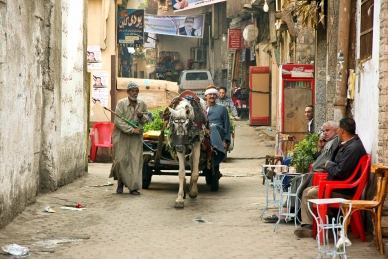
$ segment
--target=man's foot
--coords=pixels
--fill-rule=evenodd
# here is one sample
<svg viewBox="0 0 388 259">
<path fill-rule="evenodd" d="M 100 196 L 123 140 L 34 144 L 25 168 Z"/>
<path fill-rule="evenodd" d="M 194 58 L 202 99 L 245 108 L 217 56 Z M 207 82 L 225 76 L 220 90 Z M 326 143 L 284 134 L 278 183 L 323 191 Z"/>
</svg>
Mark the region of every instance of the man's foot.
<svg viewBox="0 0 388 259">
<path fill-rule="evenodd" d="M 119 185 L 116 190 L 117 195 L 118 194 L 122 194 L 123 192 L 123 185 L 119 186 L 121 185 Z"/>
<path fill-rule="evenodd" d="M 273 214 L 273 215 L 265 217 L 264 220 L 269 223 L 276 223 L 278 220 L 279 219 L 277 215 Z"/>
<path fill-rule="evenodd" d="M 294 233 L 297 237 L 301 238 L 308 237 L 312 237 L 313 235 L 312 225 L 308 224 L 303 224 L 305 225 L 302 225 L 296 229 L 295 229 Z"/>
<path fill-rule="evenodd" d="M 135 195 L 141 195 L 139 194 L 141 193 L 136 190 L 130 190 L 130 194 Z"/>
</svg>

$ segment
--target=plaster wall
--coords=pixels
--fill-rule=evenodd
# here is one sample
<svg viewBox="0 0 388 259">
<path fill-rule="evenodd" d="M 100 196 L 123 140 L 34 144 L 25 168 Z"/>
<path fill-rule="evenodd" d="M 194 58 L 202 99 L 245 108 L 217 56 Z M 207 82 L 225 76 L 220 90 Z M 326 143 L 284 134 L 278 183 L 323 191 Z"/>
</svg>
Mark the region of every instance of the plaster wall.
<svg viewBox="0 0 388 259">
<path fill-rule="evenodd" d="M 86 63 L 83 58 L 86 54 L 84 30 L 86 31 L 84 20 L 87 1 L 78 1 L 64 0 L 60 1 L 48 0 L 25 1 L 21 0 L 0 1 L 0 169 L 0 228 L 9 222 L 29 204 L 35 202 L 38 192 L 54 191 L 59 187 L 71 182 L 85 173 L 86 165 L 86 102 L 87 90 L 84 79 Z M 65 55 L 67 61 L 61 62 Z"/>
<path fill-rule="evenodd" d="M 108 108 L 111 108 L 111 90 L 116 88 L 112 86 L 111 77 L 111 56 L 116 54 L 116 6 L 115 1 L 109 0 L 88 0 L 88 6 L 87 10 L 88 14 L 87 46 L 100 46 L 102 59 L 102 69 L 96 69 L 96 71 L 108 71 L 108 94 L 109 92 L 108 101 Z M 105 111 L 99 103 L 95 104 L 91 101 L 91 95 L 90 97 L 90 122 L 96 122 L 111 121 L 111 114 Z M 140 4 L 139 1 L 128 1 L 128 8 L 137 9 Z M 90 80 L 89 85 L 90 91 L 92 91 L 93 80 Z M 94 70 L 89 69 L 88 72 L 92 72 Z M 116 65 L 116 71 L 117 69 L 117 63 Z"/>
<path fill-rule="evenodd" d="M 354 112 L 353 112 L 356 123 L 357 131 L 362 141 L 367 152 L 371 154 L 372 158 L 372 164 L 378 162 L 379 160 L 377 153 L 378 146 L 379 124 L 383 122 L 384 118 L 379 116 L 379 94 L 380 96 L 379 83 L 380 49 L 380 5 L 377 0 L 374 6 L 373 35 L 372 58 L 362 65 L 362 70 L 358 71 L 359 73 L 358 81 L 355 88 Z"/>
</svg>

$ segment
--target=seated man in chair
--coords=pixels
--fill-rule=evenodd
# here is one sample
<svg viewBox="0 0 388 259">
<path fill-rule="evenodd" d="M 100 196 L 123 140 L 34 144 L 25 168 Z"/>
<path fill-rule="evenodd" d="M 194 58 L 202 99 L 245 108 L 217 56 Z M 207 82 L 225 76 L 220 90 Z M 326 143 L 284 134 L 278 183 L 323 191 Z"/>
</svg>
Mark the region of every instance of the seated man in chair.
<svg viewBox="0 0 388 259">
<path fill-rule="evenodd" d="M 206 109 L 208 113 L 208 119 L 210 123 L 210 136 L 211 144 L 217 151 L 214 156 L 214 160 L 215 170 L 219 171 L 219 165 L 224 159 L 227 151 L 226 149 L 231 140 L 230 129 L 230 124 L 229 115 L 227 110 L 225 106 L 215 103 L 219 93 L 215 86 L 208 86 L 205 91 L 206 103 Z"/>
<path fill-rule="evenodd" d="M 325 165 L 326 161 L 330 160 L 334 152 L 338 147 L 340 141 L 339 140 L 337 135 L 338 127 L 338 123 L 333 121 L 329 121 L 324 123 L 322 127 L 322 134 L 319 139 L 317 145 L 317 153 L 313 155 L 314 161 L 312 165 L 312 171 L 308 173 L 303 176 L 303 182 L 301 183 L 302 179 L 302 176 L 295 177 L 291 184 L 291 193 L 296 193 L 299 186 L 301 184 L 298 194 L 298 198 L 301 199 L 304 190 L 312 185 L 313 173 L 316 172 L 325 172 L 326 170 Z M 271 215 L 263 219 L 267 221 L 274 223 L 278 221 L 278 215 Z M 295 204 L 294 197 L 291 197 L 291 204 Z M 287 212 L 287 208 L 283 208 L 283 212 Z M 286 204 L 283 206 L 286 207 Z"/>
<path fill-rule="evenodd" d="M 328 173 L 326 180 L 333 180 L 342 181 L 347 179 L 355 169 L 359 160 L 367 153 L 360 138 L 355 134 L 356 130 L 356 122 L 351 118 L 344 118 L 340 120 L 338 134 L 340 141 L 342 141 L 334 153 L 331 161 L 325 161 L 325 168 Z M 299 237 L 312 237 L 312 222 L 313 218 L 308 209 L 307 202 L 308 199 L 314 199 L 318 198 L 318 186 L 312 186 L 307 188 L 303 192 L 301 206 L 302 221 L 301 226 L 294 231 L 294 234 Z M 354 194 L 354 189 L 342 189 L 332 193 L 332 198 L 340 198 L 351 199 Z"/>
</svg>

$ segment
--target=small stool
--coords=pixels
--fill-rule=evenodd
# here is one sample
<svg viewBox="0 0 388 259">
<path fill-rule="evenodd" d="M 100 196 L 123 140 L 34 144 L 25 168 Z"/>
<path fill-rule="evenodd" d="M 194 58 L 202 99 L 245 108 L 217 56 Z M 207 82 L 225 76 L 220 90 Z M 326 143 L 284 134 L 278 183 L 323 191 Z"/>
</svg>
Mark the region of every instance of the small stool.
<svg viewBox="0 0 388 259">
<path fill-rule="evenodd" d="M 275 155 L 266 155 L 265 165 L 277 165 L 279 161 L 280 163 L 281 164 L 282 164 L 283 158 L 283 156 Z M 264 186 L 265 182 L 265 177 L 263 177 L 263 181 L 262 183 Z M 271 177 L 267 177 L 272 179 L 270 180 L 273 181 L 273 176 Z M 262 172 L 266 174 L 268 172 Z M 266 167 L 265 169 L 268 170 Z M 264 170 L 264 168 L 262 169 Z"/>
</svg>

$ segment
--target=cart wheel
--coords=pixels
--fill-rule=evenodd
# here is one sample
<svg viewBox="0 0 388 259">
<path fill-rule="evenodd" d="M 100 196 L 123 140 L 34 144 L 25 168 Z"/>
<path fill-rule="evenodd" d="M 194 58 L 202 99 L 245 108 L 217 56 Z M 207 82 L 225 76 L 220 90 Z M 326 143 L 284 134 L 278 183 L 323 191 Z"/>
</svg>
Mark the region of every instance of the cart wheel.
<svg viewBox="0 0 388 259">
<path fill-rule="evenodd" d="M 212 156 L 212 166 L 211 170 L 212 174 L 211 181 L 211 191 L 218 191 L 219 185 L 219 177 L 220 173 L 219 170 L 219 166 L 214 166 L 214 160 Z"/>
<path fill-rule="evenodd" d="M 143 161 L 142 178 L 142 188 L 144 189 L 148 189 L 151 182 L 152 176 L 152 172 L 150 167 L 148 164 L 149 160 L 150 162 L 150 155 L 144 155 L 143 157 Z"/>
</svg>

